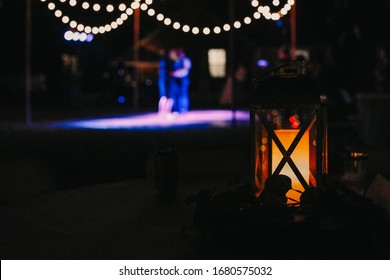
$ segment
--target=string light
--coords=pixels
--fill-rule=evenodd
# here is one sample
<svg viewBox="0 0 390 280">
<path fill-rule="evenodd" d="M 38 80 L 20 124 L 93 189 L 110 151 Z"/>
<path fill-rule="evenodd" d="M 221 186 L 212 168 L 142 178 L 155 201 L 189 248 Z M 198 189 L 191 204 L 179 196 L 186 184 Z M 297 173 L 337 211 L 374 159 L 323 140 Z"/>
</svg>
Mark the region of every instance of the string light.
<svg viewBox="0 0 390 280">
<path fill-rule="evenodd" d="M 98 11 L 102 8 L 101 7 L 99 4 L 94 4 L 93 6 L 93 10 L 97 12 Z"/>
<path fill-rule="evenodd" d="M 56 0 L 52 0 L 47 5 L 48 9 L 54 12 L 54 15 L 61 20 L 64 24 L 68 24 L 72 28 L 77 28 L 78 31 L 87 33 L 102 34 L 111 31 L 121 25 L 133 14 L 135 9 L 139 9 L 145 12 L 148 16 L 153 17 L 167 26 L 172 26 L 173 29 L 182 31 L 186 33 L 190 32 L 195 35 L 201 34 L 206 35 L 215 34 L 219 34 L 223 31 L 229 32 L 232 28 L 238 29 L 242 28 L 243 24 L 247 25 L 251 24 L 254 20 L 258 20 L 261 18 L 268 20 L 278 21 L 290 11 L 293 4 L 295 4 L 295 0 L 286 0 L 284 5 L 278 0 L 272 0 L 272 6 L 264 5 L 260 5 L 260 0 L 249 0 L 251 6 L 256 9 L 251 16 L 246 16 L 241 20 L 237 20 L 231 23 L 225 23 L 220 26 L 205 26 L 201 27 L 189 25 L 173 19 L 159 12 L 152 8 L 153 0 L 134 0 L 130 3 L 123 2 L 115 5 L 109 4 L 102 6 L 98 3 L 91 3 L 91 1 L 63 0 L 59 0 L 59 2 L 68 4 L 71 8 L 81 5 L 82 9 L 86 10 L 90 10 L 94 12 L 106 12 L 111 13 L 117 10 L 122 12 L 119 16 L 110 23 L 106 23 L 100 26 L 91 26 L 80 23 L 72 19 L 67 15 L 52 2 Z M 44 4 L 48 0 L 39 0 Z M 87 27 L 89 32 L 85 32 Z"/>
<path fill-rule="evenodd" d="M 212 27 L 208 26 L 204 26 L 201 33 L 198 27 L 192 27 L 176 21 L 178 23 L 172 28 L 179 29 L 179 26 L 183 26 L 182 31 L 184 32 L 188 32 L 192 29 L 192 34 L 197 35 L 197 34 L 210 35 L 212 29 L 214 32 L 214 34 L 220 34 L 223 30 L 227 32 L 230 31 L 232 26 L 236 29 L 242 28 L 244 22 L 244 24 L 248 25 L 252 23 L 252 19 L 256 20 L 260 19 L 262 14 L 264 19 L 276 21 L 287 14 L 291 7 L 295 2 L 294 0 L 287 0 L 285 5 L 281 8 L 275 12 L 271 12 L 280 5 L 280 0 L 273 0 L 272 3 L 273 7 L 272 8 L 266 5 L 260 6 L 260 2 L 257 0 L 250 1 L 252 7 L 257 8 L 257 10 L 253 13 L 252 17 L 247 16 L 242 20 L 238 20 L 232 23 L 225 23 L 222 28 L 216 26 Z M 147 13 L 149 16 L 153 17 L 155 16 L 158 21 L 162 21 L 166 26 L 170 25 L 164 19 L 168 17 L 161 13 L 157 13 L 154 9 L 150 7 L 154 0 L 148 0 L 144 2 L 148 6 Z"/>
<path fill-rule="evenodd" d="M 260 19 L 261 17 L 261 13 L 260 13 L 256 11 L 253 15 L 254 19 Z"/>
<path fill-rule="evenodd" d="M 56 6 L 55 5 L 54 3 L 49 3 L 48 6 L 49 11 L 50 10 L 54 10 Z"/>
<path fill-rule="evenodd" d="M 178 28 L 179 30 L 181 26 L 179 22 L 175 22 L 173 25 L 173 28 L 177 30 Z"/>
<path fill-rule="evenodd" d="M 78 24 L 77 26 L 77 30 L 81 32 L 82 31 L 84 30 L 84 25 L 82 24 Z"/>
<path fill-rule="evenodd" d="M 164 15 L 160 13 L 156 16 L 156 19 L 159 21 L 163 21 L 164 17 Z"/>
<path fill-rule="evenodd" d="M 121 5 L 120 3 L 118 7 L 119 9 L 119 10 L 123 12 L 124 11 L 125 11 L 127 7 L 126 4 L 121 3 Z"/>
<path fill-rule="evenodd" d="M 131 3 L 131 8 L 134 9 L 134 10 L 139 8 L 140 7 L 140 3 L 136 1 L 135 1 Z"/>
<path fill-rule="evenodd" d="M 144 4 L 140 4 L 142 5 L 140 6 L 141 10 L 146 11 L 148 9 L 148 5 L 146 3 L 142 3 Z"/>
<path fill-rule="evenodd" d="M 258 0 L 255 0 L 251 1 L 251 5 L 254 7 L 257 7 L 259 5 L 259 1 Z"/>
<path fill-rule="evenodd" d="M 165 26 L 166 25 L 170 25 L 171 23 L 171 19 L 169 18 L 165 18 L 164 21 Z"/>
<path fill-rule="evenodd" d="M 93 36 L 92 34 L 88 34 L 83 32 L 79 33 L 81 32 L 66 31 L 64 34 L 64 36 L 65 40 L 70 41 L 90 42 L 93 40 Z"/>
<path fill-rule="evenodd" d="M 192 30 L 192 32 L 194 35 L 199 34 L 199 28 L 197 27 L 193 27 Z"/>
<path fill-rule="evenodd" d="M 186 33 L 190 31 L 190 27 L 188 25 L 184 25 L 182 29 L 184 33 L 185 31 Z"/>
<path fill-rule="evenodd" d="M 244 20 L 245 25 L 246 24 L 250 24 L 252 21 L 250 17 L 245 17 Z"/>
<path fill-rule="evenodd" d="M 156 13 L 154 9 L 149 9 L 148 8 L 147 13 L 149 16 L 154 16 L 155 14 Z"/>
<path fill-rule="evenodd" d="M 108 12 L 113 12 L 114 10 L 114 6 L 110 4 L 106 6 L 107 13 Z"/>
<path fill-rule="evenodd" d="M 126 14 L 130 16 L 131 15 L 134 13 L 133 10 L 134 9 L 129 8 L 127 9 L 126 10 Z"/>
<path fill-rule="evenodd" d="M 115 19 L 110 23 L 106 23 L 100 26 L 90 26 L 80 23 L 66 15 L 64 13 L 61 9 L 56 9 L 56 5 L 52 2 L 48 3 L 47 6 L 49 10 L 54 11 L 54 16 L 61 19 L 64 24 L 68 24 L 69 28 L 75 29 L 81 32 L 98 34 L 98 33 L 102 34 L 108 32 L 116 28 L 124 23 L 124 21 L 128 20 L 129 16 L 133 14 L 133 10 L 131 6 L 138 8 L 140 8 L 140 0 L 135 0 L 134 2 L 130 3 L 129 7 L 123 3 L 118 4 L 118 10 L 123 12 Z M 112 4 L 107 4 L 103 10 L 101 5 L 97 3 L 92 4 L 86 1 L 81 3 L 81 7 L 85 10 L 92 8 L 91 11 L 97 12 L 106 10 L 105 11 L 109 13 L 114 12 L 115 8 Z M 74 7 L 79 3 L 75 0 L 70 0 L 67 4 L 71 7 Z M 67 2 L 66 0 L 60 0 L 61 4 Z M 41 0 L 42 3 L 46 2 L 46 0 Z M 87 26 L 89 28 L 86 30 Z"/>
<path fill-rule="evenodd" d="M 70 25 L 71 28 L 76 28 L 77 26 L 77 22 L 73 20 L 72 20 L 69 25 Z"/>
<path fill-rule="evenodd" d="M 63 16 L 62 18 L 62 22 L 65 24 L 69 23 L 70 20 L 68 16 Z"/>
<path fill-rule="evenodd" d="M 81 7 L 86 10 L 91 9 L 95 12 L 103 11 L 104 10 L 108 12 L 113 12 L 115 9 L 114 5 L 110 4 L 108 4 L 104 7 L 106 8 L 102 8 L 102 4 L 96 3 L 91 3 L 87 1 L 83 1 L 81 4 Z M 68 2 L 67 4 L 72 7 L 76 7 L 81 1 L 79 2 L 76 0 L 58 0 L 62 3 L 64 3 Z M 123 3 L 119 3 L 118 6 L 118 8 L 119 10 L 122 5 L 126 6 L 127 5 Z M 150 3 L 153 1 L 148 0 L 144 2 L 146 3 L 144 4 L 149 5 L 148 3 Z M 140 0 L 135 0 L 133 1 L 139 4 L 133 4 L 135 5 L 139 5 Z M 42 2 L 46 2 L 46 0 L 39 0 Z"/>
<path fill-rule="evenodd" d="M 125 13 L 121 14 L 121 17 L 120 18 L 124 21 L 126 21 L 128 19 L 128 15 Z"/>
</svg>

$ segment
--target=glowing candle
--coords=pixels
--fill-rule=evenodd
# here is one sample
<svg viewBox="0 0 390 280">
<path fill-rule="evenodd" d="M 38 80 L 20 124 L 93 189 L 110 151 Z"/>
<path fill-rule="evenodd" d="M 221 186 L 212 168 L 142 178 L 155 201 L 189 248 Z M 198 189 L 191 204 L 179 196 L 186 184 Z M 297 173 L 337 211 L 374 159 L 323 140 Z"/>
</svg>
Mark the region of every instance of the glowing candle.
<svg viewBox="0 0 390 280">
<path fill-rule="evenodd" d="M 305 180 L 309 184 L 310 165 L 309 152 L 309 134 L 307 130 L 290 156 L 292 160 L 295 164 Z M 280 173 L 287 176 L 291 178 L 292 182 L 292 188 L 298 191 L 290 190 L 286 196 L 300 202 L 300 197 L 301 193 L 305 190 L 292 169 L 287 162 L 282 169 Z M 275 130 L 275 134 L 279 139 L 286 150 L 289 148 L 299 131 L 299 129 L 282 129 L 278 130 Z M 273 173 L 280 162 L 283 158 L 282 154 L 274 141 L 272 141 L 272 171 Z"/>
</svg>

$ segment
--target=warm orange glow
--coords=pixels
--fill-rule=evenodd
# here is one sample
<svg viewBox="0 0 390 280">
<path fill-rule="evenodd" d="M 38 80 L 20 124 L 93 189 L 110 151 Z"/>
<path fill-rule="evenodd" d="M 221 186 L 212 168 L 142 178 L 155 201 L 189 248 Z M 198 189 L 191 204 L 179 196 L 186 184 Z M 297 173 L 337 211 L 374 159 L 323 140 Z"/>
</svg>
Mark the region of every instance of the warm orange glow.
<svg viewBox="0 0 390 280">
<path fill-rule="evenodd" d="M 309 165 L 309 134 L 307 130 L 292 153 L 291 158 L 297 167 L 307 183 L 309 184 L 309 176 L 310 172 Z M 300 201 L 300 197 L 301 193 L 305 190 L 295 174 L 287 162 L 282 169 L 280 173 L 287 176 L 291 178 L 292 182 L 292 188 L 298 191 L 291 190 L 287 193 L 287 197 L 295 200 Z M 299 129 L 281 129 L 274 131 L 286 150 L 289 148 L 299 131 Z M 274 141 L 272 141 L 272 174 L 280 162 L 283 158 L 283 156 L 279 149 L 276 145 Z M 293 201 L 289 199 L 288 203 L 293 203 Z"/>
</svg>

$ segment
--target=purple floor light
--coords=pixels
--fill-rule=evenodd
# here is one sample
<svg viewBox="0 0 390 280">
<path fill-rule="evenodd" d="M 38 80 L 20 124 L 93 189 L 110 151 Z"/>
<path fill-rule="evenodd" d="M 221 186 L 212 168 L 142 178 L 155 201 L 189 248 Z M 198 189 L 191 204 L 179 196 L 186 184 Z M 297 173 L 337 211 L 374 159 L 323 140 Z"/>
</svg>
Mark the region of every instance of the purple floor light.
<svg viewBox="0 0 390 280">
<path fill-rule="evenodd" d="M 139 129 L 155 129 L 178 128 L 185 128 L 201 126 L 206 127 L 230 127 L 233 116 L 233 112 L 228 110 L 197 110 L 195 111 L 190 111 L 183 115 L 177 116 L 162 116 L 156 113 L 148 113 L 133 115 L 117 117 L 95 119 L 79 120 L 72 121 L 55 124 L 51 124 L 54 126 L 72 128 L 97 129 L 122 129 L 126 130 Z M 238 125 L 243 126 L 249 125 L 249 112 L 245 111 L 235 111 L 235 118 Z"/>
</svg>

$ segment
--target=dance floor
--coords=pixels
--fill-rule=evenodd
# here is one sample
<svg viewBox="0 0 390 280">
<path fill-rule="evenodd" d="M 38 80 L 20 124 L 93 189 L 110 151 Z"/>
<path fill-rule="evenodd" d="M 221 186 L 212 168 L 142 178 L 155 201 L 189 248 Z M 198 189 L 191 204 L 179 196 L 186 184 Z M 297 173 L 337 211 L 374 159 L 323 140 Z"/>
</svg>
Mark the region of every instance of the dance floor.
<svg viewBox="0 0 390 280">
<path fill-rule="evenodd" d="M 150 129 L 168 129 L 196 127 L 229 127 L 233 125 L 242 126 L 249 126 L 249 112 L 242 110 L 233 111 L 229 110 L 194 110 L 179 116 L 170 115 L 162 116 L 155 112 L 124 115 L 112 117 L 83 119 L 59 122 L 53 122 L 49 124 L 50 127 L 69 128 L 113 130 L 132 130 L 137 129 L 141 130 Z"/>
</svg>

